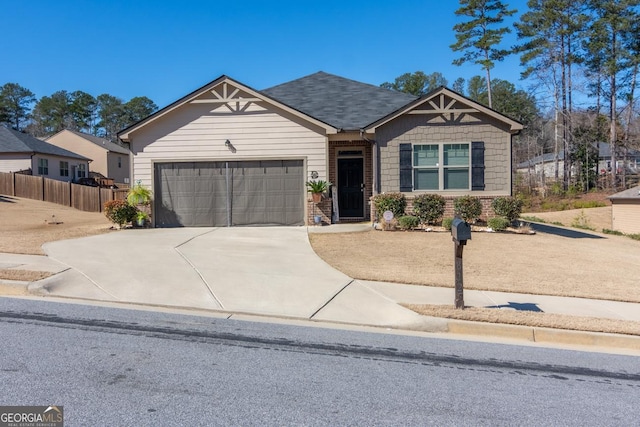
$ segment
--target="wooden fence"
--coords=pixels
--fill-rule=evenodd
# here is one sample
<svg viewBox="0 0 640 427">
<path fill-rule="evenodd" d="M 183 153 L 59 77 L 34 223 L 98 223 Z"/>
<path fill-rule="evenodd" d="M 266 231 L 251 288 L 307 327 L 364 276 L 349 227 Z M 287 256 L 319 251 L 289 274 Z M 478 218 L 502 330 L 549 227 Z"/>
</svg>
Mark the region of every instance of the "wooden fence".
<svg viewBox="0 0 640 427">
<path fill-rule="evenodd" d="M 102 212 L 105 202 L 113 200 L 125 200 L 129 189 L 112 189 L 86 186 L 45 178 L 41 176 L 35 176 L 0 172 L 0 194 L 50 202 L 75 208 L 83 211 L 94 212 Z"/>
</svg>

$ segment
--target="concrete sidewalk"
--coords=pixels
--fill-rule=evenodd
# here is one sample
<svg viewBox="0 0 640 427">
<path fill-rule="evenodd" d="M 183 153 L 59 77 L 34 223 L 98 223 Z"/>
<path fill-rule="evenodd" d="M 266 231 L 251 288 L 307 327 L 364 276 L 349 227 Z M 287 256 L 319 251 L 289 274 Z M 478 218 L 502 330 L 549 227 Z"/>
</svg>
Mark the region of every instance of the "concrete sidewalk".
<svg viewBox="0 0 640 427">
<path fill-rule="evenodd" d="M 544 331 L 540 328 L 485 324 L 426 317 L 404 308 L 399 304 L 432 304 L 453 305 L 454 289 L 354 280 L 334 269 L 316 256 L 309 244 L 307 233 L 361 231 L 369 228 L 370 224 L 354 224 L 338 227 L 271 227 L 189 228 L 133 230 L 45 244 L 44 249 L 48 256 L 0 254 L 0 267 L 53 272 L 55 276 L 30 284 L 29 288 L 51 296 L 169 307 L 203 309 L 238 315 L 245 314 L 435 332 L 451 332 L 508 337 L 540 342 Z M 469 306 L 536 311 L 569 315 L 640 321 L 640 304 L 510 293 L 465 290 L 465 304 Z M 616 336 L 571 331 L 569 336 L 548 335 L 551 342 L 563 341 L 640 349 L 640 336 Z"/>
</svg>

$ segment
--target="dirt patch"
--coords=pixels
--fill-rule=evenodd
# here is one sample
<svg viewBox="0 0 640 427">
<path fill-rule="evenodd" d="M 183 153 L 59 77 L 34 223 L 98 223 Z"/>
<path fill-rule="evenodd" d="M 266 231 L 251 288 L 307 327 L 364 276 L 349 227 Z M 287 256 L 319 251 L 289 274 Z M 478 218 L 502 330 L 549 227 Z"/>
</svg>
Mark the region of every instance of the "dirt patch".
<svg viewBox="0 0 640 427">
<path fill-rule="evenodd" d="M 517 325 L 524 325 L 532 327 L 539 327 L 574 330 L 595 332 L 614 333 L 633 335 L 638 335 L 640 330 L 640 322 L 554 314 L 471 307 L 461 310 L 457 310 L 452 307 L 437 305 L 407 305 L 408 308 L 421 314 L 429 316 L 471 321 Z"/>
<path fill-rule="evenodd" d="M 85 212 L 53 203 L 44 202 L 28 199 L 2 196 L 0 203 L 0 232 L 2 236 L 0 240 L 0 252 L 26 254 L 43 255 L 42 245 L 47 242 L 82 237 L 109 232 L 111 224 L 102 213 Z"/>
<path fill-rule="evenodd" d="M 45 278 L 49 277 L 54 274 L 49 272 L 36 271 L 13 269 L 0 269 L 0 279 L 27 282 L 31 282 L 41 280 Z"/>
<path fill-rule="evenodd" d="M 572 227 L 574 223 L 578 222 L 598 232 L 602 232 L 603 229 L 612 229 L 612 213 L 611 206 L 606 207 L 569 210 L 553 212 L 542 212 L 524 213 L 522 217 L 533 217 L 541 219 L 548 223 L 558 223 L 566 227 Z"/>
</svg>

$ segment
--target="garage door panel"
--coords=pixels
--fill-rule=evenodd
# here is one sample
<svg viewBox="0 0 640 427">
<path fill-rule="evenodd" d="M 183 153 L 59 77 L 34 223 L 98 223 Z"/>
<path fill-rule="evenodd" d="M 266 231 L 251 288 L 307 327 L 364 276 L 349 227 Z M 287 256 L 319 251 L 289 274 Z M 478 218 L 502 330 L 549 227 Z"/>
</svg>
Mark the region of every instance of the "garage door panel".
<svg viewBox="0 0 640 427">
<path fill-rule="evenodd" d="M 156 164 L 156 226 L 226 226 L 229 218 L 232 225 L 304 225 L 304 173 L 302 160 L 270 160 L 266 161 L 161 163 Z"/>
</svg>

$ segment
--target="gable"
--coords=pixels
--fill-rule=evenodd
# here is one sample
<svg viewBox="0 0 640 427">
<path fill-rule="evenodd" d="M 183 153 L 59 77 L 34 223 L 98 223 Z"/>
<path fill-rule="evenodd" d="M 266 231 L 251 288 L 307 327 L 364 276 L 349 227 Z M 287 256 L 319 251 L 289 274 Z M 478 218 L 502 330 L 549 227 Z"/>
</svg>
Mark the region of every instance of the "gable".
<svg viewBox="0 0 640 427">
<path fill-rule="evenodd" d="M 503 126 L 514 135 L 524 128 L 522 124 L 508 117 L 444 87 L 442 87 L 410 103 L 396 111 L 372 123 L 366 127 L 366 132 L 374 132 L 379 127 L 403 115 L 418 115 L 424 118 L 423 123 L 434 125 L 464 125 L 486 123 L 488 118 L 499 126 Z"/>
<path fill-rule="evenodd" d="M 132 134 L 171 113 L 191 105 L 198 105 L 213 115 L 220 114 L 241 114 L 247 112 L 255 112 L 260 109 L 275 108 L 300 120 L 304 120 L 312 126 L 319 128 L 326 133 L 335 133 L 336 129 L 323 122 L 298 111 L 247 86 L 233 80 L 226 76 L 221 77 L 200 88 L 157 112 L 119 132 L 118 137 L 124 141 L 129 141 Z"/>
</svg>

